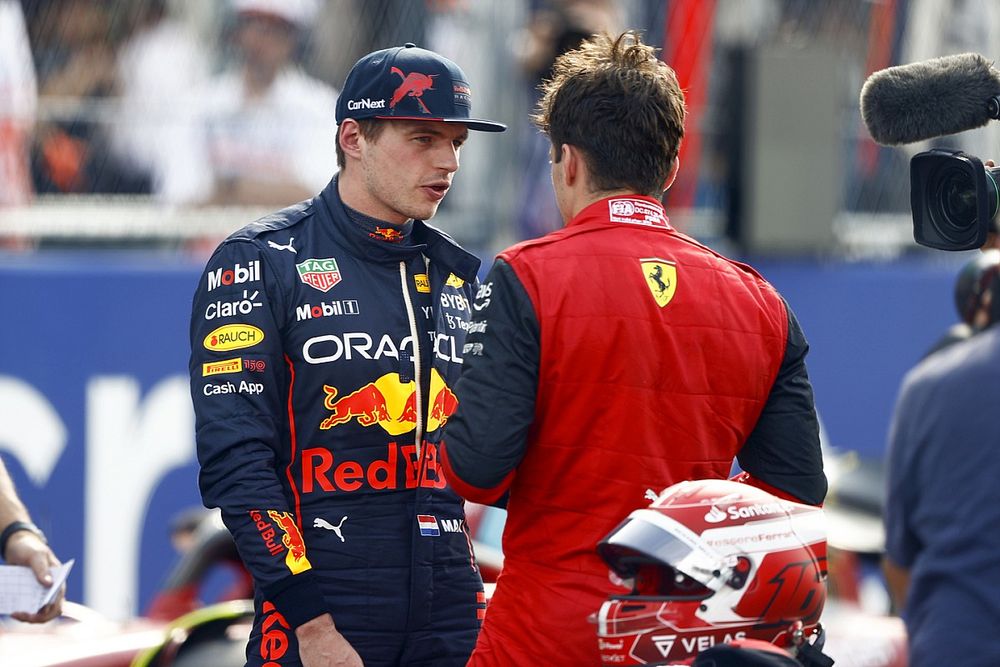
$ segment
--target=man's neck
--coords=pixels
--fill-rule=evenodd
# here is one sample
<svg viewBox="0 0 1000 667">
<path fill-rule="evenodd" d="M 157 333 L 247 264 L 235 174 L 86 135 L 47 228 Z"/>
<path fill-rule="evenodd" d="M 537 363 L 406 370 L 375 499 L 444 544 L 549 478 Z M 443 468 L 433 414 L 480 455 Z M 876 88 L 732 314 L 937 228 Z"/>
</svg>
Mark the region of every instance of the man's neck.
<svg viewBox="0 0 1000 667">
<path fill-rule="evenodd" d="M 579 213 L 589 206 L 597 202 L 611 197 L 626 196 L 645 196 L 627 189 L 621 189 L 595 192 L 587 190 L 581 189 L 571 195 L 569 210 L 570 214 L 568 219 L 563 222 L 567 223 L 579 215 Z"/>
<path fill-rule="evenodd" d="M 395 226 L 404 225 L 410 220 L 382 206 L 371 197 L 360 178 L 356 178 L 341 169 L 337 184 L 340 197 L 344 204 L 354 210 L 366 216 L 386 222 Z"/>
</svg>

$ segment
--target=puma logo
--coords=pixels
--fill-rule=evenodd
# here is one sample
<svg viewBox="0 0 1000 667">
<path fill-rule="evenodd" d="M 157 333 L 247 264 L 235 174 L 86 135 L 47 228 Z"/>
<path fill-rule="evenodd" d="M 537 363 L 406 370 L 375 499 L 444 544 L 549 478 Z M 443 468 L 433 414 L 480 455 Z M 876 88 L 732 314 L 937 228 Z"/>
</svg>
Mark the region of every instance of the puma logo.
<svg viewBox="0 0 1000 667">
<path fill-rule="evenodd" d="M 268 245 L 273 248 L 279 250 L 285 250 L 289 251 L 294 254 L 298 254 L 296 250 L 292 245 L 295 237 L 290 237 L 288 243 L 284 245 L 280 245 L 272 241 L 268 240 Z"/>
<path fill-rule="evenodd" d="M 343 516 L 339 523 L 336 526 L 331 524 L 322 518 L 318 517 L 314 519 L 313 526 L 315 528 L 321 528 L 334 531 L 341 541 L 345 543 L 345 539 L 341 531 L 341 528 L 349 516 Z"/>
</svg>

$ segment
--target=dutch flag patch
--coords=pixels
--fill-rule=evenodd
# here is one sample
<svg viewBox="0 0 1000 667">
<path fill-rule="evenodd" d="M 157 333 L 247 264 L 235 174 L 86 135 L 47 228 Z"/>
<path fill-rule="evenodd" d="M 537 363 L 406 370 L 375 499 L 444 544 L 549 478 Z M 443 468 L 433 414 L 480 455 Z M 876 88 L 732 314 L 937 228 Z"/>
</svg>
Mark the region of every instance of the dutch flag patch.
<svg viewBox="0 0 1000 667">
<path fill-rule="evenodd" d="M 421 536 L 433 536 L 435 537 L 440 535 L 440 529 L 436 517 L 432 515 L 417 515 L 417 520 Z"/>
</svg>

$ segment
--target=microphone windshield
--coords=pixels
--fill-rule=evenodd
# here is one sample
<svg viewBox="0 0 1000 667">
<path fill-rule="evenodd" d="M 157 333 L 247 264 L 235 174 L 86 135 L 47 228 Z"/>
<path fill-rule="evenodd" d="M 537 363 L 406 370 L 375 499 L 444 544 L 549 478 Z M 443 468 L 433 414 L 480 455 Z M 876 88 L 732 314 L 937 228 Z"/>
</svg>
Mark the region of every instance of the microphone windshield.
<svg viewBox="0 0 1000 667">
<path fill-rule="evenodd" d="M 880 70 L 870 76 L 862 87 L 860 101 L 862 119 L 873 139 L 883 145 L 905 144 L 982 127 L 995 117 L 990 110 L 990 99 L 1000 95 L 1000 74 L 984 56 L 972 53 L 942 57 Z"/>
</svg>

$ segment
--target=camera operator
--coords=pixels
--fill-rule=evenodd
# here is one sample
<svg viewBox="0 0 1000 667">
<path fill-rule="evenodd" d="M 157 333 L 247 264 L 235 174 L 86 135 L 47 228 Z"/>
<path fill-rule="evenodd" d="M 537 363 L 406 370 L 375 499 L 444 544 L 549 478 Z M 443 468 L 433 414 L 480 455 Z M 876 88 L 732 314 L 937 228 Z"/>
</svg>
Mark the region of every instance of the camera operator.
<svg viewBox="0 0 1000 667">
<path fill-rule="evenodd" d="M 994 482 L 1000 475 L 1000 459 L 991 445 L 1000 441 L 1000 422 L 993 411 L 1000 402 L 1000 327 L 996 327 L 997 275 L 1000 250 L 988 249 L 966 269 L 979 285 L 971 287 L 965 316 L 970 325 L 969 337 L 925 357 L 903 380 L 890 431 L 887 459 L 886 543 L 885 574 L 892 596 L 906 623 L 909 636 L 911 665 L 1000 665 L 1000 639 L 993 629 L 1000 618 L 1000 570 L 995 564 L 1000 545 L 1000 506 L 993 495 Z M 995 233 L 986 243 L 995 246 Z"/>
<path fill-rule="evenodd" d="M 1000 536 L 1000 506 L 991 492 L 1000 472 L 1000 459 L 992 448 L 1000 439 L 1000 422 L 993 413 L 1000 400 L 1000 327 L 988 325 L 996 319 L 997 280 L 992 278 L 974 313 L 989 308 L 985 330 L 926 357 L 903 380 L 890 428 L 887 457 L 886 544 L 885 572 L 889 589 L 907 625 L 912 667 L 949 664 L 993 666 L 1000 664 L 1000 638 L 994 630 L 1000 618 L 1000 570 L 996 565 Z M 866 126 L 877 143 L 890 146 L 908 144 L 978 128 L 1000 118 L 1000 70 L 980 54 L 968 53 L 888 68 L 872 74 L 861 89 L 861 111 Z M 1000 171 L 992 160 L 984 162 L 960 151 L 930 150 L 912 157 L 910 172 L 914 238 L 920 245 L 946 250 L 980 249 L 994 253 L 999 248 L 996 219 L 1000 203 Z"/>
</svg>

